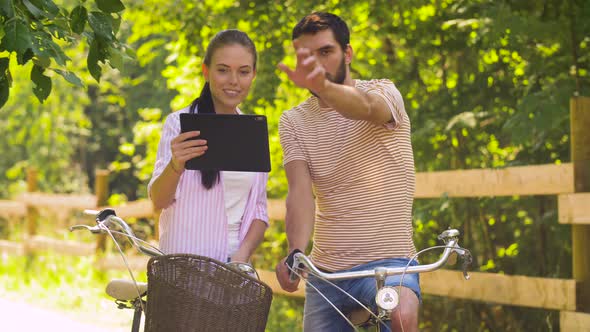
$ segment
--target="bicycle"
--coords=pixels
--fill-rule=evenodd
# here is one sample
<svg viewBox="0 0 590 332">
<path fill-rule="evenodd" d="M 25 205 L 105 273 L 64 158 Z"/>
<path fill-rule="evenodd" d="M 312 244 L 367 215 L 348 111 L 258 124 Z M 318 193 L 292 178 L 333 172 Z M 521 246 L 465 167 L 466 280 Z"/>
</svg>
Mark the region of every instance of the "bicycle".
<svg viewBox="0 0 590 332">
<path fill-rule="evenodd" d="M 350 272 L 323 272 L 318 269 L 307 256 L 300 252 L 294 253 L 292 264 L 287 264 L 290 271 L 290 278 L 292 282 L 301 277 L 309 286 L 316 288 L 305 279 L 304 272 L 327 282 L 340 280 L 371 277 L 375 278 L 377 291 L 375 297 L 375 301 L 377 305 L 377 313 L 375 313 L 336 285 L 330 283 L 358 304 L 361 308 L 346 314 L 342 312 L 324 296 L 323 297 L 332 305 L 354 330 L 358 331 L 357 327 L 368 327 L 375 326 L 377 331 L 381 331 L 381 325 L 386 326 L 384 322 L 389 320 L 391 312 L 400 304 L 398 291 L 393 287 L 385 286 L 385 281 L 388 276 L 401 275 L 400 287 L 405 274 L 430 272 L 441 268 L 449 259 L 454 252 L 463 260 L 463 274 L 465 279 L 469 280 L 468 268 L 473 260 L 469 250 L 460 247 L 458 241 L 459 231 L 455 229 L 447 229 L 437 237 L 444 242 L 444 246 L 438 246 L 430 247 L 420 251 L 412 257 L 411 261 L 423 252 L 434 249 L 445 249 L 436 262 L 430 264 L 409 266 L 395 268 L 377 267 L 379 268 Z"/>
<path fill-rule="evenodd" d="M 96 226 L 78 225 L 70 226 L 70 231 L 85 229 L 94 234 L 108 234 L 114 242 L 130 274 L 132 280 L 114 279 L 107 284 L 106 291 L 109 296 L 113 297 L 119 309 L 134 309 L 131 332 L 139 332 L 142 314 L 145 313 L 145 331 L 151 332 L 160 331 L 264 331 L 272 298 L 272 291 L 270 287 L 259 280 L 257 272 L 250 264 L 241 262 L 225 263 L 207 257 L 189 254 L 166 255 L 157 248 L 136 237 L 129 225 L 122 219 L 117 217 L 113 209 L 105 209 L 101 211 L 85 210 L 84 214 L 96 216 Z M 138 251 L 151 257 L 147 265 L 148 283 L 137 283 L 125 256 L 113 234 L 124 235 Z M 122 231 L 111 230 L 112 226 L 118 226 Z"/>
</svg>

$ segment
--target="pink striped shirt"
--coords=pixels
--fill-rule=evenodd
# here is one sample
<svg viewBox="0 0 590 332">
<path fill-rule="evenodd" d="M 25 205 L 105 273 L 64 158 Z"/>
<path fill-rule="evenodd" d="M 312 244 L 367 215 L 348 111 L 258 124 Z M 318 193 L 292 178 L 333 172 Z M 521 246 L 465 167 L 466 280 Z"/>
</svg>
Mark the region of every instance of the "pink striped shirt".
<svg viewBox="0 0 590 332">
<path fill-rule="evenodd" d="M 172 204 L 162 210 L 159 222 L 160 241 L 159 245 L 161 250 L 166 254 L 181 253 L 195 254 L 209 257 L 225 262 L 228 257 L 228 222 L 226 214 L 222 175 L 220 175 L 220 182 L 208 190 L 201 184 L 201 171 L 185 170 L 181 176 L 176 190 L 175 199 Z M 266 186 L 268 173 L 255 173 L 253 184 L 248 197 L 239 234 L 240 245 L 253 221 L 257 219 L 268 224 Z M 159 145 L 152 178 L 148 185 L 148 196 L 153 183 L 166 167 L 171 159 L 170 141 L 180 134 L 180 126 L 179 113 L 188 113 L 188 107 L 179 111 L 169 114 L 165 120 Z"/>
</svg>

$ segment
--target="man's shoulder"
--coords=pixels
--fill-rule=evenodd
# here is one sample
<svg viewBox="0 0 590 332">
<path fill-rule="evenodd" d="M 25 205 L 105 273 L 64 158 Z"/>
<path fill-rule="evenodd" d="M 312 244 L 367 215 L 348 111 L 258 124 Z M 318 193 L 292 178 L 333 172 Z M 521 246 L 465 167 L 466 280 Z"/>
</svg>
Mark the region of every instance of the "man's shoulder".
<svg viewBox="0 0 590 332">
<path fill-rule="evenodd" d="M 381 79 L 360 80 L 356 80 L 356 87 L 363 90 L 367 90 L 384 89 L 391 88 L 396 89 L 395 84 L 389 79 L 379 78 Z"/>
<path fill-rule="evenodd" d="M 298 105 L 288 110 L 284 111 L 281 115 L 280 120 L 281 122 L 290 121 L 301 121 L 305 114 L 311 110 L 313 102 L 311 102 L 312 96 Z"/>
</svg>

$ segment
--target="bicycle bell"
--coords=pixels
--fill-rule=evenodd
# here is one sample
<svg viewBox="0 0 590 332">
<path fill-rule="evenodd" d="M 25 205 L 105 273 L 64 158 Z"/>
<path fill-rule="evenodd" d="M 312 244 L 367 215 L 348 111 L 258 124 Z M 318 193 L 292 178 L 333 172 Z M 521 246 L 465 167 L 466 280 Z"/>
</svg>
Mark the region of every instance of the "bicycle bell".
<svg viewBox="0 0 590 332">
<path fill-rule="evenodd" d="M 399 303 L 399 295 L 397 291 L 394 287 L 384 287 L 379 289 L 376 295 L 376 304 L 382 309 L 390 311 L 394 309 Z"/>
</svg>

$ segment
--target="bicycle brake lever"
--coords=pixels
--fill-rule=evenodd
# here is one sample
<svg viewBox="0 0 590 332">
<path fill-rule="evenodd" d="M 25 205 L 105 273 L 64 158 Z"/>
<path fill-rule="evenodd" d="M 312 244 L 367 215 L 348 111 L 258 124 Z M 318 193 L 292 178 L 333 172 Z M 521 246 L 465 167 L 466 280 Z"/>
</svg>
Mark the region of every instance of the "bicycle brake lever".
<svg viewBox="0 0 590 332">
<path fill-rule="evenodd" d="M 285 263 L 287 266 L 289 270 L 289 278 L 291 282 L 297 281 L 298 277 L 294 272 L 295 269 L 302 268 L 302 263 L 296 264 L 295 255 L 297 253 L 303 253 L 298 249 L 294 249 L 289 255 L 286 260 Z"/>
<path fill-rule="evenodd" d="M 77 230 L 84 229 L 89 231 L 94 234 L 98 234 L 103 232 L 100 228 L 96 227 L 97 226 L 92 227 L 85 225 L 73 225 L 75 226 L 71 226 L 70 229 L 71 232 Z"/>
<path fill-rule="evenodd" d="M 438 240 L 441 240 L 446 243 L 451 239 L 453 238 L 457 238 L 460 234 L 460 233 L 458 230 L 449 228 L 441 233 L 438 237 L 437 236 Z"/>
<path fill-rule="evenodd" d="M 472 257 L 469 251 L 465 250 L 464 254 L 460 257 L 462 257 L 462 261 L 463 275 L 466 281 L 470 279 L 470 275 L 468 273 L 468 269 L 471 265 L 472 261 Z"/>
<path fill-rule="evenodd" d="M 111 216 L 116 216 L 116 214 L 114 210 L 109 208 L 108 208 L 101 210 L 96 216 L 96 223 L 98 224 L 103 223 Z"/>
</svg>

